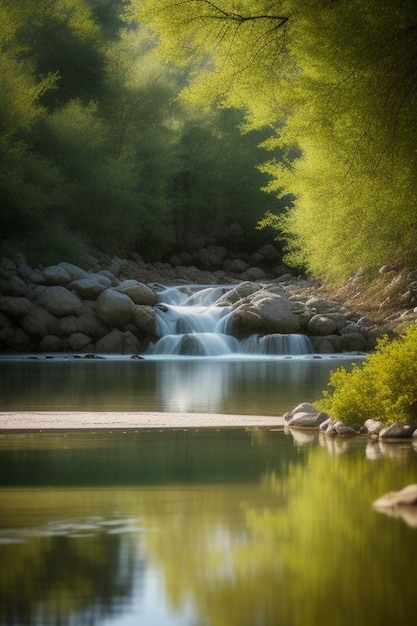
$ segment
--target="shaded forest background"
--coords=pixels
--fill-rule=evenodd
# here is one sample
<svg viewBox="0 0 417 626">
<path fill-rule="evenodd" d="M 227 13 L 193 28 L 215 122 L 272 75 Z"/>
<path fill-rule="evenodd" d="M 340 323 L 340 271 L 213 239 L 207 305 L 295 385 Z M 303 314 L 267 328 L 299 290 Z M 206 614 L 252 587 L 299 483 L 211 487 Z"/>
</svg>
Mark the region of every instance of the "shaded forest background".
<svg viewBox="0 0 417 626">
<path fill-rule="evenodd" d="M 191 72 L 163 62 L 154 55 L 155 45 L 146 28 L 126 19 L 124 12 L 130 3 L 119 0 L 18 0 L 0 0 L 1 52 L 0 145 L 1 252 L 6 256 L 22 251 L 31 259 L 47 263 L 65 259 L 76 260 L 89 250 L 94 249 L 122 255 L 134 250 L 150 260 L 158 260 L 173 252 L 207 243 L 207 237 L 220 241 L 227 226 L 237 222 L 255 239 L 257 222 L 276 202 L 260 190 L 268 178 L 256 168 L 263 160 L 257 145 L 265 136 L 264 130 L 243 134 L 238 129 L 244 118 L 239 110 L 194 105 L 178 100 L 178 94 L 187 83 Z"/>
<path fill-rule="evenodd" d="M 265 236 L 284 242 L 285 261 L 317 277 L 340 284 L 360 268 L 370 276 L 382 265 L 415 267 L 417 260 L 417 121 L 417 18 L 414 0 L 321 0 L 300 3 L 296 0 L 218 0 L 43 0 L 0 0 L 0 78 L 0 199 L 2 211 L 1 250 L 7 256 L 19 251 L 44 262 L 76 258 L 91 247 L 122 255 L 134 250 L 150 260 L 159 260 L 179 250 L 201 245 L 201 236 L 219 241 L 227 226 L 237 222 L 254 238 L 262 236 L 257 228 L 261 224 Z"/>
</svg>

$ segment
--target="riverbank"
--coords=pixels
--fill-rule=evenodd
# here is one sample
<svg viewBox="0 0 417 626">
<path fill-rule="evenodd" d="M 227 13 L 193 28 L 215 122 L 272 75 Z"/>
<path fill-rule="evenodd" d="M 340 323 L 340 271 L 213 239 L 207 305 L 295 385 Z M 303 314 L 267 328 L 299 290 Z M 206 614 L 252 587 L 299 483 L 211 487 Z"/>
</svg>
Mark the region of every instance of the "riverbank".
<svg viewBox="0 0 417 626">
<path fill-rule="evenodd" d="M 278 428 L 283 427 L 284 423 L 282 417 L 195 413 L 151 412 L 106 412 L 102 411 L 94 412 L 35 412 L 28 411 L 24 412 L 0 412 L 0 435 L 12 431 L 62 431 L 94 429 L 158 429 L 173 428 L 177 429 L 200 428 L 261 427 Z"/>
</svg>

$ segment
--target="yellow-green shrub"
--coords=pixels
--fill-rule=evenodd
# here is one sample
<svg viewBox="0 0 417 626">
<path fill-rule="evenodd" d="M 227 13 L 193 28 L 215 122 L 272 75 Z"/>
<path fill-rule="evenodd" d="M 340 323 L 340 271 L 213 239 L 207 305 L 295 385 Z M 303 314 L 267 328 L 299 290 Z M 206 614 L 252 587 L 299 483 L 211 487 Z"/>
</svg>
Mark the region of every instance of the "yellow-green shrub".
<svg viewBox="0 0 417 626">
<path fill-rule="evenodd" d="M 417 422 L 417 325 L 413 325 L 399 338 L 393 341 L 386 338 L 379 341 L 375 353 L 369 355 L 361 365 L 355 365 L 351 371 L 341 368 L 331 374 L 328 385 L 333 391 L 324 390 L 322 398 L 317 404 L 335 418 L 357 427 L 363 424 L 366 419 L 373 418 L 388 424 L 398 421 Z"/>
</svg>

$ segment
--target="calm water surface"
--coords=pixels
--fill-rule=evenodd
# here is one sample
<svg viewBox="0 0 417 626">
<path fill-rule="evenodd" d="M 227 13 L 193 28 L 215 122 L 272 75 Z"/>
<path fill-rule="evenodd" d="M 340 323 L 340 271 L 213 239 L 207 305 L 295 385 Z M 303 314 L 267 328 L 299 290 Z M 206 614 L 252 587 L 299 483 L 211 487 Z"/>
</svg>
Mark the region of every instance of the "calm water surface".
<svg viewBox="0 0 417 626">
<path fill-rule="evenodd" d="M 371 503 L 383 493 L 417 481 L 417 446 L 410 443 L 381 445 L 360 440 L 332 440 L 301 432 L 287 433 L 278 429 L 182 429 L 178 430 L 0 434 L 0 626 L 271 626 L 408 626 L 415 618 L 417 519 L 407 510 L 403 517 L 390 517 L 374 511 Z M 303 400 L 315 400 L 326 385 L 329 371 L 342 364 L 349 366 L 359 358 L 323 359 L 295 358 L 98 360 L 44 359 L 3 359 L 0 363 L 0 410 L 109 410 L 210 412 L 279 415 Z"/>
<path fill-rule="evenodd" d="M 342 365 L 348 367 L 364 358 L 356 355 L 320 358 L 311 357 L 271 358 L 149 358 L 140 360 L 108 358 L 101 360 L 62 358 L 33 360 L 12 358 L 0 360 L 0 410 L 94 410 L 202 412 L 234 414 L 282 415 L 301 401 L 312 401 L 321 396 L 321 391 L 326 387 L 330 371 Z"/>
<path fill-rule="evenodd" d="M 417 537 L 416 518 L 393 518 L 372 510 L 372 501 L 387 491 L 417 480 L 417 453 L 411 443 L 380 446 L 359 440 L 333 441 L 298 433 L 296 439 L 280 430 L 207 429 L 205 430 L 132 431 L 108 433 L 28 434 L 0 435 L 0 625 L 5 626 L 245 626 L 374 626 L 411 625 L 415 616 L 416 555 Z"/>
</svg>

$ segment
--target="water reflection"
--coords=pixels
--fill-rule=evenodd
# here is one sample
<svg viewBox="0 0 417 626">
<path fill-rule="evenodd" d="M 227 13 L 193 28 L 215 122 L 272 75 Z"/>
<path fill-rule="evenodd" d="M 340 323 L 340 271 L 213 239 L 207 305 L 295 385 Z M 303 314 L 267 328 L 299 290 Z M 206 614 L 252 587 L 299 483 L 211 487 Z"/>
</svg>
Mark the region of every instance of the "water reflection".
<svg viewBox="0 0 417 626">
<path fill-rule="evenodd" d="M 293 408 L 302 399 L 311 401 L 321 396 L 321 390 L 327 386 L 329 372 L 342 364 L 348 366 L 362 357 L 346 357 L 319 359 L 308 358 L 227 360 L 223 359 L 176 359 L 154 360 L 107 359 L 103 360 L 68 359 L 54 360 L 0 360 L 0 410 L 36 410 L 179 411 L 279 415 Z"/>
<path fill-rule="evenodd" d="M 318 437 L 309 442 L 278 430 L 229 430 L 144 432 L 108 435 L 33 435 L 26 444 L 24 434 L 0 437 L 0 624 L 22 626 L 132 626 L 140 623 L 161 626 L 318 626 L 356 626 L 408 624 L 415 613 L 415 596 L 417 532 L 400 520 L 376 513 L 370 504 L 381 494 L 416 481 L 417 455 L 410 443 L 405 455 L 381 454 L 376 462 L 367 459 L 366 442 L 355 438 L 335 452 Z"/>
</svg>

